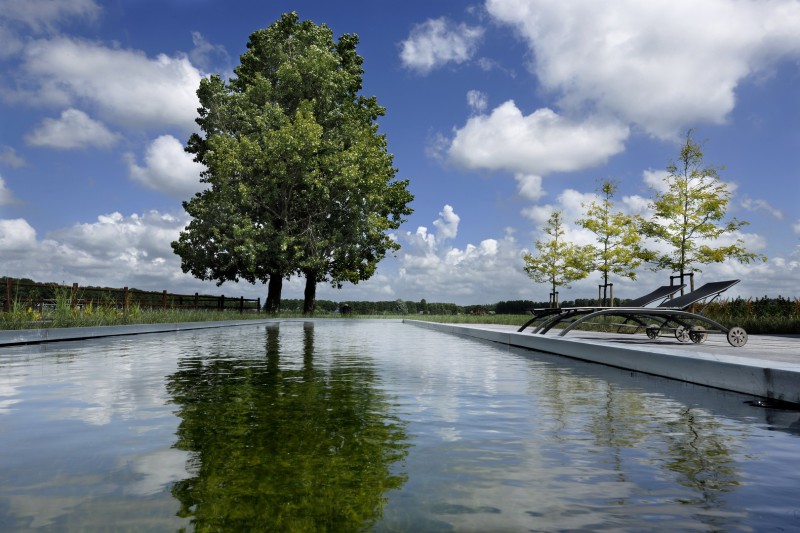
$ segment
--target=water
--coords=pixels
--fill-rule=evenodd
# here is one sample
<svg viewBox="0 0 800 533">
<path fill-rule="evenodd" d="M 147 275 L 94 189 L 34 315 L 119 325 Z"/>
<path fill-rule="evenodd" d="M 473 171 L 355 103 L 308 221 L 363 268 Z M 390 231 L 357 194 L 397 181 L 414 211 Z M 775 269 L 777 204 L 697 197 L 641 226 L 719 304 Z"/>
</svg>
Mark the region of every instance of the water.
<svg viewBox="0 0 800 533">
<path fill-rule="evenodd" d="M 752 407 L 748 397 L 441 333 L 395 322 L 346 321 L 297 322 L 0 349 L 0 531 L 496 531 L 800 531 L 800 413 Z"/>
</svg>

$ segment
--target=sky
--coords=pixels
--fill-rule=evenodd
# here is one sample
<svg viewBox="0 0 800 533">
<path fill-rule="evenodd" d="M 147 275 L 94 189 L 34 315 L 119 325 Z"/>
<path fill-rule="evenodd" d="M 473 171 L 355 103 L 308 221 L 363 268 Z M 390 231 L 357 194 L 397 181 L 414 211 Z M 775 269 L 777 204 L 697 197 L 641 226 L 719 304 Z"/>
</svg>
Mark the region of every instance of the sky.
<svg viewBox="0 0 800 533">
<path fill-rule="evenodd" d="M 552 211 L 562 211 L 569 240 L 578 244 L 592 244 L 594 237 L 576 224 L 604 178 L 618 181 L 615 210 L 649 217 L 652 198 L 690 129 L 703 146 L 705 162 L 723 167 L 719 175 L 732 193 L 726 216 L 750 223 L 720 242 L 741 239 L 749 251 L 767 256 L 767 262 L 702 265 L 694 283 L 741 278 L 725 297 L 800 296 L 800 0 L 607 0 L 490 0 L 470 2 L 443 0 L 269 1 L 235 0 L 0 0 L 0 276 L 23 277 L 46 282 L 266 298 L 264 284 L 203 282 L 183 273 L 170 245 L 189 220 L 181 204 L 205 186 L 199 179 L 203 168 L 182 150 L 196 126 L 198 82 L 213 73 L 231 77 L 251 33 L 270 25 L 288 11 L 331 28 L 337 40 L 343 34 L 359 35 L 358 53 L 364 58 L 363 95 L 376 97 L 387 113 L 379 120 L 400 179 L 409 179 L 414 211 L 394 234 L 402 249 L 384 259 L 372 279 L 339 290 L 320 283 L 316 297 L 329 300 L 400 300 L 484 304 L 510 300 L 547 301 L 550 288 L 529 279 L 522 256 L 533 249 Z M 670 272 L 641 266 L 636 281 L 614 278 L 614 296 L 632 299 L 669 282 Z M 598 272 L 559 291 L 562 300 L 597 296 Z M 283 298 L 302 298 L 304 279 L 294 278 L 284 283 Z"/>
</svg>

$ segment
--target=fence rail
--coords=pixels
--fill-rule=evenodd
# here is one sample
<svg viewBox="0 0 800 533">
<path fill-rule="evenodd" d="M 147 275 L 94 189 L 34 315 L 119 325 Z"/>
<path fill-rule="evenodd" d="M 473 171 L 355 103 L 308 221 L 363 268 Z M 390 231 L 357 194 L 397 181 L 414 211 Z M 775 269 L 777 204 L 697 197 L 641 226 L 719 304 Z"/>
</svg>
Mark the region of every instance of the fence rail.
<svg viewBox="0 0 800 533">
<path fill-rule="evenodd" d="M 51 283 L 39 283 L 5 277 L 1 279 L 0 297 L 3 312 L 10 312 L 16 304 L 39 311 L 56 306 L 57 301 L 66 302 L 67 298 L 71 308 L 81 308 L 88 304 L 115 307 L 127 314 L 132 307 L 143 309 L 226 310 L 237 310 L 241 313 L 261 311 L 260 298 L 254 299 L 219 296 L 201 295 L 197 293 L 189 295 L 170 293 L 166 291 L 146 291 L 125 287 L 121 289 L 92 287 L 88 286 L 82 287 L 75 283 L 70 286 Z"/>
</svg>

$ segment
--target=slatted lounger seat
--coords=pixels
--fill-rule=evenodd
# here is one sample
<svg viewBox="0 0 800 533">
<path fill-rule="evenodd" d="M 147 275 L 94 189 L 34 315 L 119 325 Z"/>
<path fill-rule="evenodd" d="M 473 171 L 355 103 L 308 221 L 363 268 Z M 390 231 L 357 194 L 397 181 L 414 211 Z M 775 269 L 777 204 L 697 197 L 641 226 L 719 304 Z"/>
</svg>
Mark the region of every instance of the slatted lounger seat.
<svg viewBox="0 0 800 533">
<path fill-rule="evenodd" d="M 604 308 L 586 314 L 568 324 L 558 335 L 563 336 L 576 327 L 588 323 L 599 316 L 616 316 L 635 322 L 638 327 L 644 327 L 648 337 L 655 340 L 663 331 L 673 331 L 678 341 L 701 343 L 705 341 L 710 333 L 724 333 L 729 343 L 735 347 L 745 346 L 748 338 L 744 329 L 738 326 L 729 329 L 702 314 L 686 311 L 691 306 L 704 300 L 705 306 L 731 287 L 740 282 L 740 279 L 709 283 L 685 295 L 668 300 L 655 307 L 635 308 L 629 306 L 616 308 Z M 557 324 L 561 320 L 549 325 L 548 330 Z M 652 321 L 649 325 L 646 321 Z"/>
<path fill-rule="evenodd" d="M 540 320 L 544 322 L 533 329 L 533 333 L 545 332 L 551 328 L 547 325 L 552 321 L 554 325 L 582 314 L 587 314 L 594 311 L 604 309 L 608 309 L 611 307 L 593 306 L 587 307 L 551 308 L 540 308 L 531 310 L 533 317 L 520 327 L 517 331 L 521 332 L 529 326 Z M 626 303 L 625 308 L 633 308 L 644 307 L 657 301 L 664 300 L 686 286 L 684 285 L 668 285 L 662 286 L 647 294 Z M 540 331 L 545 327 L 545 331 Z"/>
</svg>

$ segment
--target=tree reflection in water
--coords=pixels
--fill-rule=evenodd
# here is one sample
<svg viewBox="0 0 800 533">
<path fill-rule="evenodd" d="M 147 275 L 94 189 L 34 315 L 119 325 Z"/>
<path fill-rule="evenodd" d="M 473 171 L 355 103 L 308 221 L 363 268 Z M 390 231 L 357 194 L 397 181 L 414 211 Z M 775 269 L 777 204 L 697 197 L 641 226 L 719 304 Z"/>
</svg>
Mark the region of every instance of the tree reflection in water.
<svg viewBox="0 0 800 533">
<path fill-rule="evenodd" d="M 220 351 L 182 360 L 176 373 L 168 377 L 168 390 L 179 409 L 177 414 L 181 419 L 176 448 L 194 453 L 189 470 L 195 476 L 176 483 L 171 491 L 181 504 L 180 516 L 191 517 L 195 530 L 266 531 L 333 531 L 362 529 L 380 519 L 387 491 L 401 487 L 406 479 L 393 464 L 405 457 L 408 446 L 404 423 L 392 415 L 390 402 L 380 389 L 371 361 L 354 354 L 315 354 L 313 322 L 305 322 L 300 343 L 296 325 L 267 326 L 265 354 L 239 356 Z"/>
</svg>

